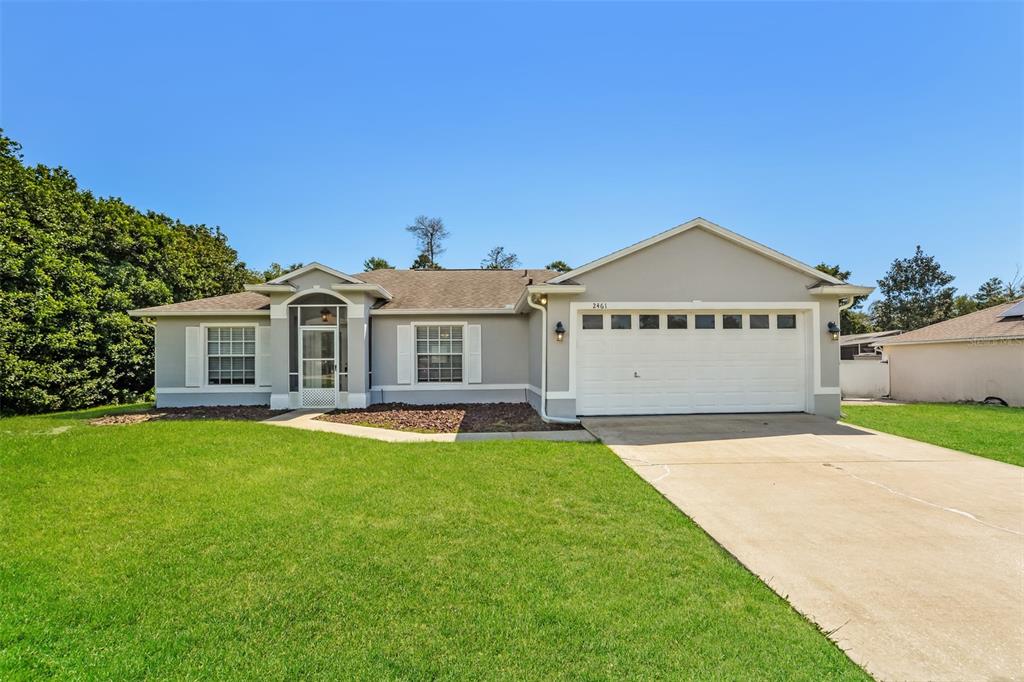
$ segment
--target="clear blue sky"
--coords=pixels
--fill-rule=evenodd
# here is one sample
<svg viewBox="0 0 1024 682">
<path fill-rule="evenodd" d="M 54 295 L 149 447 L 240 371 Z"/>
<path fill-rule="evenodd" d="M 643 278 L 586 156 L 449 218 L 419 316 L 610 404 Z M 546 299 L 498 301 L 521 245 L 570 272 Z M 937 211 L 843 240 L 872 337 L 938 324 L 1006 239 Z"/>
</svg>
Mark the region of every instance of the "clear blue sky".
<svg viewBox="0 0 1024 682">
<path fill-rule="evenodd" d="M 1024 7 L 1019 3 L 444 4 L 4 2 L 2 6 L 0 124 L 23 145 L 27 161 L 68 167 L 86 188 L 191 222 L 220 225 L 248 264 L 318 260 L 352 273 L 372 254 L 406 268 L 416 256 L 412 239 L 401 229 L 420 213 L 442 217 L 452 233 L 443 265 L 475 268 L 490 246 L 505 245 L 533 267 L 559 257 L 577 265 L 699 215 L 808 262 L 838 262 L 854 272 L 853 281 L 873 284 L 895 257 L 909 256 L 918 242 L 971 290 L 992 274 L 1007 278 L 1024 265 Z"/>
</svg>

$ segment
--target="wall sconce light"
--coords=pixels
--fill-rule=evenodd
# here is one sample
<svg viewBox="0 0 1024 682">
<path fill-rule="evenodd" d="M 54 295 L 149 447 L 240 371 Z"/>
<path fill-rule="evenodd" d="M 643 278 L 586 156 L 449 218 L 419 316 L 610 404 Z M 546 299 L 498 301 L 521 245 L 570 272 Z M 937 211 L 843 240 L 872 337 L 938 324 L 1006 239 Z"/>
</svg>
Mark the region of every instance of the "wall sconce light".
<svg viewBox="0 0 1024 682">
<path fill-rule="evenodd" d="M 556 340 L 561 343 L 564 339 L 565 333 L 565 328 L 560 320 L 559 322 L 557 322 L 554 330 L 555 332 Z"/>
<path fill-rule="evenodd" d="M 830 334 L 833 341 L 838 341 L 840 337 L 840 328 L 835 322 L 831 321 L 827 324 L 827 329 Z"/>
<path fill-rule="evenodd" d="M 538 301 L 540 305 L 547 305 L 548 300 L 546 295 L 542 294 L 539 298 Z"/>
<path fill-rule="evenodd" d="M 330 309 L 324 308 L 320 312 L 320 316 L 323 323 L 328 323 L 332 322 L 332 315 Z"/>
</svg>

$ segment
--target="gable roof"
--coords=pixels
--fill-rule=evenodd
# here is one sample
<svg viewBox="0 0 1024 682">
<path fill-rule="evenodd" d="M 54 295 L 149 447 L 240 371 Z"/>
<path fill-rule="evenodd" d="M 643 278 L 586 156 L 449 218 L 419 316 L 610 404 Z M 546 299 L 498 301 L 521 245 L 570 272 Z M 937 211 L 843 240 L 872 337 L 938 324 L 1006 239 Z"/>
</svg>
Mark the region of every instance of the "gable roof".
<svg viewBox="0 0 1024 682">
<path fill-rule="evenodd" d="M 977 341 L 1007 339 L 1024 339 L 1024 317 L 1016 316 L 1003 317 L 1002 313 L 1015 305 L 1016 301 L 994 306 L 899 335 L 891 340 L 879 341 L 876 345 L 884 346 L 923 343 L 934 343 L 964 341 Z"/>
<path fill-rule="evenodd" d="M 265 283 L 271 285 L 284 283 L 292 278 L 313 270 L 318 270 L 339 278 L 347 282 L 354 283 L 362 283 L 361 280 L 357 279 L 338 270 L 329 267 L 314 261 L 300 268 L 284 274 Z"/>
<path fill-rule="evenodd" d="M 270 298 L 261 294 L 250 292 L 230 294 L 139 309 L 128 311 L 129 315 L 140 317 L 175 316 L 214 314 L 221 315 L 240 315 L 245 314 L 252 315 L 269 314 Z"/>
<path fill-rule="evenodd" d="M 361 273 L 357 276 L 365 282 L 380 285 L 391 294 L 392 300 L 374 309 L 374 313 L 392 313 L 434 311 L 515 312 L 515 307 L 528 285 L 546 282 L 558 272 L 544 270 L 488 270 L 478 269 L 456 270 L 395 270 L 387 269 Z"/>
<path fill-rule="evenodd" d="M 862 344 L 889 337 L 896 336 L 902 334 L 901 330 L 889 330 L 885 331 L 863 333 L 841 336 L 840 345 L 845 345 Z"/>
<path fill-rule="evenodd" d="M 655 235 L 647 239 L 624 248 L 565 273 L 560 274 L 549 281 L 553 284 L 561 283 L 672 237 L 695 228 L 700 228 L 743 247 L 747 248 L 782 264 L 802 272 L 819 280 L 834 284 L 845 284 L 845 282 L 761 244 L 702 218 L 698 217 L 687 222 Z"/>
</svg>

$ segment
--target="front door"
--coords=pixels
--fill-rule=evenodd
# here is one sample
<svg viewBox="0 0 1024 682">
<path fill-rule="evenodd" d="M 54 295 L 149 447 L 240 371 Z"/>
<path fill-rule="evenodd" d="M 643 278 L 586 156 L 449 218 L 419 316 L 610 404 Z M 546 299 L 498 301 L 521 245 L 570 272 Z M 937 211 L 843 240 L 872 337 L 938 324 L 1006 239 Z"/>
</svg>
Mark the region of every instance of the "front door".
<svg viewBox="0 0 1024 682">
<path fill-rule="evenodd" d="M 308 408 L 335 408 L 337 404 L 337 329 L 333 327 L 328 328 L 306 327 L 300 329 L 300 406 Z"/>
</svg>

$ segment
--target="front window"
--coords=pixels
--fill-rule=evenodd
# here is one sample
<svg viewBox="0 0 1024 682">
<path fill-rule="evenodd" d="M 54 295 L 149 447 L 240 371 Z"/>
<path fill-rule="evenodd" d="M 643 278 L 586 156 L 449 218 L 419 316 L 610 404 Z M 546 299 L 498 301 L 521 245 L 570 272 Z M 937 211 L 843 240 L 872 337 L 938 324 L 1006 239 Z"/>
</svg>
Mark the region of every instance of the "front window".
<svg viewBox="0 0 1024 682">
<path fill-rule="evenodd" d="M 461 383 L 463 379 L 463 327 L 458 325 L 426 325 L 416 327 L 416 348 L 417 380 L 421 383 Z"/>
<path fill-rule="evenodd" d="M 255 385 L 255 327 L 207 327 L 207 353 L 208 371 L 207 384 L 212 385 Z"/>
</svg>

